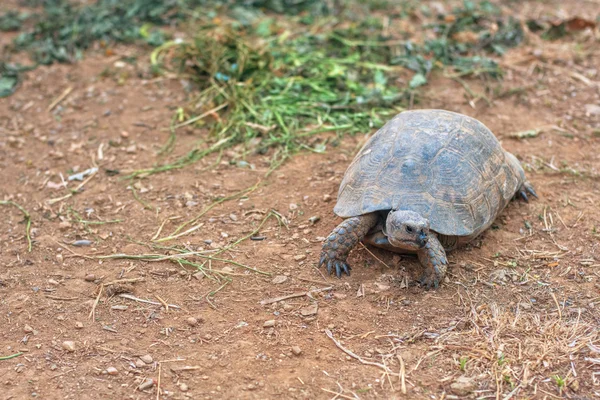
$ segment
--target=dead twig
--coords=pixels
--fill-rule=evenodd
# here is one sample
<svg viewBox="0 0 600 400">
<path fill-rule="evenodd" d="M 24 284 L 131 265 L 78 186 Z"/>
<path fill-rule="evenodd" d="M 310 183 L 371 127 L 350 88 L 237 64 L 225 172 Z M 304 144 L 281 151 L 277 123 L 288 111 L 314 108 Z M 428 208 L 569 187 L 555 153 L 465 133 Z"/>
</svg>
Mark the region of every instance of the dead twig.
<svg viewBox="0 0 600 400">
<path fill-rule="evenodd" d="M 131 295 L 124 293 L 122 293 L 117 295 L 119 297 L 131 300 L 138 302 L 155 305 L 161 305 L 165 306 L 165 304 L 169 307 L 172 308 L 180 309 L 182 308 L 176 305 L 170 304 L 169 304 L 147 300 L 141 299 Z"/>
<path fill-rule="evenodd" d="M 47 111 L 48 112 L 52 111 L 52 109 L 53 109 L 69 95 L 73 89 L 73 87 L 69 86 L 68 88 L 64 90 L 62 94 L 60 95 L 48 106 Z"/>
<path fill-rule="evenodd" d="M 332 290 L 334 286 L 331 286 L 327 287 L 313 290 L 306 292 L 300 292 L 274 298 L 262 300 L 260 303 L 262 305 L 266 305 L 293 298 L 304 297 L 304 296 L 311 297 L 311 294 L 325 291 Z"/>
<path fill-rule="evenodd" d="M 95 319 L 95 311 L 100 299 L 104 286 L 105 285 L 100 285 L 100 288 L 97 296 L 92 306 L 91 313 L 90 311 L 89 317 L 93 322 Z"/>
<path fill-rule="evenodd" d="M 377 367 L 390 374 L 394 373 L 386 366 L 382 364 L 370 361 L 365 360 L 351 351 L 342 346 L 340 342 L 334 338 L 332 333 L 329 329 L 325 329 L 326 334 L 334 343 L 338 348 L 351 357 L 354 358 L 364 365 L 369 365 Z"/>
</svg>

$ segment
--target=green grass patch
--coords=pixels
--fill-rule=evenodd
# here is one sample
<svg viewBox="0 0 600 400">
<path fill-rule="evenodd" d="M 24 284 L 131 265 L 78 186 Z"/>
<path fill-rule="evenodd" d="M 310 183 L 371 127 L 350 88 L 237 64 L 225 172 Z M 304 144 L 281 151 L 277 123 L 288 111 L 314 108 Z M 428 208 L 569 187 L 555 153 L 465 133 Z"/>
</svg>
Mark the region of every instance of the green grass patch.
<svg viewBox="0 0 600 400">
<path fill-rule="evenodd" d="M 138 172 L 146 175 L 182 167 L 218 150 L 243 143 L 243 153 L 254 152 L 265 154 L 271 150 L 272 164 L 275 168 L 291 154 L 301 149 L 322 153 L 328 144 L 336 144 L 336 138 L 325 139 L 311 137 L 324 132 L 336 132 L 339 138 L 344 134 L 366 133 L 383 125 L 389 117 L 418 99 L 419 88 L 427 84 L 431 73 L 436 70 L 448 70 L 453 78 L 471 75 L 501 78 L 501 71 L 492 56 L 501 56 L 506 48 L 517 45 L 523 34 L 520 25 L 511 19 L 505 18 L 488 2 L 477 5 L 466 1 L 464 7 L 454 10 L 451 14 L 432 17 L 423 27 L 430 38 L 412 37 L 405 32 L 394 32 L 395 37 L 382 35 L 381 15 L 359 17 L 360 13 L 351 14 L 348 8 L 341 17 L 288 17 L 276 19 L 261 13 L 244 13 L 242 20 L 231 17 L 240 15 L 238 11 L 225 16 L 209 13 L 197 20 L 194 39 L 166 43 L 153 52 L 152 59 L 156 74 L 168 69 L 196 83 L 193 98 L 185 109 L 189 119 L 183 125 L 209 128 L 214 144 L 208 148 L 194 150 L 176 161 Z M 405 6 L 397 10 L 391 9 L 388 14 L 397 19 L 409 18 Z M 464 41 L 461 32 L 469 32 L 470 41 Z M 354 15 L 355 20 L 345 21 L 345 15 Z"/>
</svg>

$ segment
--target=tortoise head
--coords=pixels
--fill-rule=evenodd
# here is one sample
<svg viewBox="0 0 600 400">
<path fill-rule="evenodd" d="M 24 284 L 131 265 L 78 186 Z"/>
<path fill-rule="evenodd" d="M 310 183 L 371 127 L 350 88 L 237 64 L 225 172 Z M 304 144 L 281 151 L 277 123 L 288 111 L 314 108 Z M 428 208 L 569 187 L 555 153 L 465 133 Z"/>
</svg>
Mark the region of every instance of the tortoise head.
<svg viewBox="0 0 600 400">
<path fill-rule="evenodd" d="M 417 250 L 424 247 L 428 241 L 429 231 L 429 221 L 416 212 L 403 210 L 392 210 L 388 215 L 383 231 L 392 245 L 396 247 L 408 250 Z"/>
</svg>

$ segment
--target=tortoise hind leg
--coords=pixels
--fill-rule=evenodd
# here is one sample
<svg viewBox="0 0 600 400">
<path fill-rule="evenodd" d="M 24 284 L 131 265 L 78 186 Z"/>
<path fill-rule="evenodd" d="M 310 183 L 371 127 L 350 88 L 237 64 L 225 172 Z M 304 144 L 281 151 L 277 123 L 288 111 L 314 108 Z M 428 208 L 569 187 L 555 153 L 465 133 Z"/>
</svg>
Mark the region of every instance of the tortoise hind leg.
<svg viewBox="0 0 600 400">
<path fill-rule="evenodd" d="M 505 152 L 506 156 L 506 160 L 513 172 L 519 176 L 521 182 L 523 182 L 518 189 L 515 195 L 521 198 L 528 203 L 529 200 L 528 193 L 536 198 L 538 197 L 536 192 L 532 184 L 526 179 L 525 172 L 522 167 L 521 164 L 515 156 L 509 152 Z"/>
<path fill-rule="evenodd" d="M 319 266 L 325 265 L 330 275 L 335 267 L 336 276 L 341 277 L 342 271 L 349 275 L 351 269 L 346 260 L 349 253 L 365 236 L 376 224 L 378 219 L 377 213 L 372 213 L 346 219 L 337 226 L 327 238 L 323 245 L 320 259 Z"/>
</svg>

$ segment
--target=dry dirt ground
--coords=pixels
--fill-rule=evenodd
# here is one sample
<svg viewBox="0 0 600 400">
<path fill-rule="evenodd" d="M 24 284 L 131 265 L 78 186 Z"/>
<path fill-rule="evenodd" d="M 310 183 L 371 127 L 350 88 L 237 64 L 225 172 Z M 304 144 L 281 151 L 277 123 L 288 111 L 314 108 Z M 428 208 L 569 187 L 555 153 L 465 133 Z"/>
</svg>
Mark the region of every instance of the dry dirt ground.
<svg viewBox="0 0 600 400">
<path fill-rule="evenodd" d="M 468 114 L 484 122 L 522 162 L 539 195 L 539 200 L 512 202 L 490 230 L 471 245 L 450 254 L 449 278 L 439 290 L 427 291 L 413 284 L 420 267 L 415 259 L 361 247 L 350 254 L 353 274 L 338 281 L 316 267 L 322 240 L 340 220 L 331 212 L 344 171 L 366 136 L 346 137 L 338 147 L 328 146 L 326 154 L 298 154 L 265 179 L 270 155 L 249 154 L 241 165 L 241 147 L 209 157 L 198 164 L 131 182 L 122 178 L 129 171 L 154 165 L 157 151 L 168 139 L 166 127 L 175 107 L 185 103 L 186 94 L 178 79 L 146 79 L 147 50 L 119 46 L 111 58 L 92 50 L 81 64 L 43 67 L 29 73 L 18 93 L 0 101 L 0 198 L 17 202 L 31 212 L 33 249 L 28 253 L 22 214 L 15 207 L 0 207 L 0 356 L 23 354 L 0 362 L 2 399 L 41 398 L 225 399 L 428 398 L 561 398 L 588 399 L 600 397 L 600 207 L 600 72 L 600 48 L 597 31 L 548 43 L 532 37 L 501 60 L 506 76 L 503 82 L 467 80 L 473 97 L 456 81 L 439 76 L 428 85 L 417 108 L 443 108 Z M 262 185 L 242 197 L 220 203 L 200 218 L 201 228 L 160 245 L 187 247 L 190 251 L 215 250 L 235 243 L 253 233 L 265 240 L 244 240 L 216 256 L 238 264 L 189 256 L 189 260 L 221 274 L 198 274 L 196 269 L 170 260 L 102 259 L 97 256 L 114 254 L 177 253 L 148 247 L 161 225 L 161 238 L 220 198 L 232 195 L 261 181 Z M 179 130 L 173 158 L 188 151 L 207 135 L 202 129 Z M 62 183 L 70 174 L 96 166 L 100 168 L 74 195 L 68 196 L 81 182 Z M 544 11 L 563 16 L 583 11 L 557 3 L 544 4 Z M 584 12 L 597 13 L 597 2 L 576 2 Z M 540 13 L 541 2 L 525 3 L 524 13 Z M 128 55 L 138 55 L 137 65 L 114 63 Z M 68 87 L 73 89 L 55 108 L 47 109 Z M 155 303 L 144 303 L 118 296 L 123 292 Z M 513 134 L 535 129 L 533 137 L 515 138 Z M 327 335 L 327 331 L 354 356 L 345 353 Z M 264 305 L 261 301 L 286 296 L 290 298 Z M 90 246 L 73 246 L 79 240 L 90 240 Z"/>
</svg>

